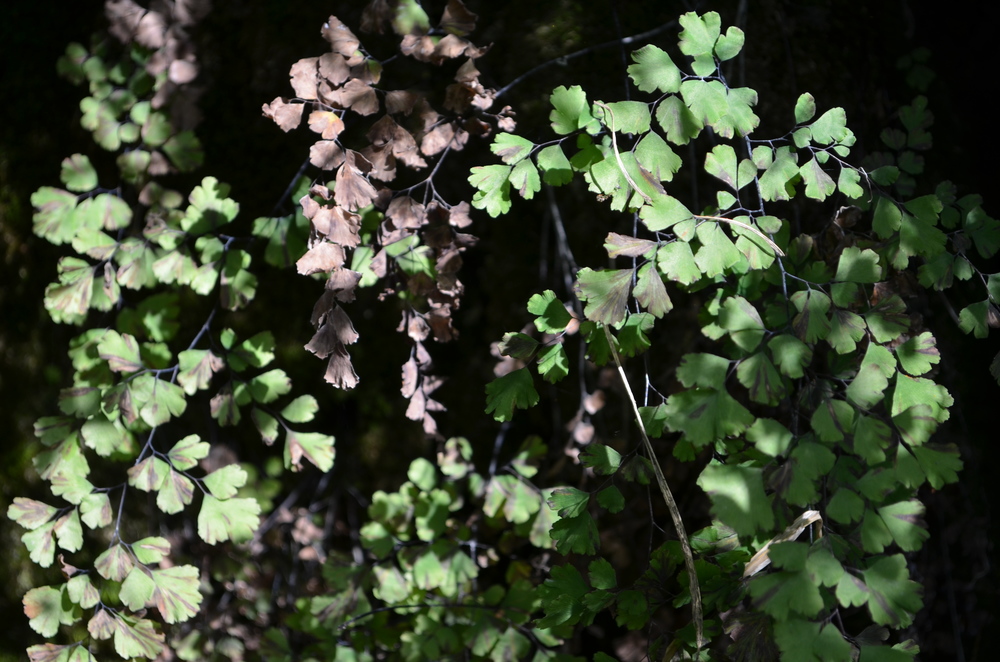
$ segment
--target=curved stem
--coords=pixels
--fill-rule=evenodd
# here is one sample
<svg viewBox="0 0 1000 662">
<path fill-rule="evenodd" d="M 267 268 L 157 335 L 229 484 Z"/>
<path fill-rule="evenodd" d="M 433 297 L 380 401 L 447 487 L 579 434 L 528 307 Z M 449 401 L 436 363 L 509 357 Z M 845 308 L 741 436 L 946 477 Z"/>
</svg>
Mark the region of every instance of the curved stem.
<svg viewBox="0 0 1000 662">
<path fill-rule="evenodd" d="M 682 546 L 692 602 L 693 619 L 695 624 L 697 648 L 701 649 L 704 643 L 702 598 L 694 561 L 693 553 L 676 500 L 674 498 L 657 459 L 647 433 L 613 339 L 607 324 L 604 330 L 622 382 L 628 395 L 641 435 L 644 447 L 650 459 L 659 488 L 673 520 L 674 527 Z"/>
</svg>

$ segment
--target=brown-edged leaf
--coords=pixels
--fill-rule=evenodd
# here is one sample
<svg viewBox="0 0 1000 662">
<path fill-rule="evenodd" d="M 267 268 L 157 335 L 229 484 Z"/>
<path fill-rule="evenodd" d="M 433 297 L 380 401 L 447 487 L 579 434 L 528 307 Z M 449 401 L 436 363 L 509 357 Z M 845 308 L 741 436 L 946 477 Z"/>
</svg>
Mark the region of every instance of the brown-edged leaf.
<svg viewBox="0 0 1000 662">
<path fill-rule="evenodd" d="M 605 240 L 604 246 L 608 253 L 609 257 L 614 258 L 619 256 L 634 257 L 639 257 L 657 249 L 657 243 L 651 240 L 641 239 L 627 235 L 623 235 L 613 232 L 609 232 Z"/>
<path fill-rule="evenodd" d="M 336 335 L 339 341 L 346 345 L 355 343 L 358 339 L 359 335 L 354 328 L 351 321 L 341 307 L 336 306 L 333 310 L 328 320 L 328 324 L 330 324 L 334 327 Z"/>
<path fill-rule="evenodd" d="M 459 228 L 464 228 L 469 226 L 472 222 L 470 215 L 471 208 L 469 204 L 464 201 L 450 208 L 449 223 L 453 226 Z"/>
</svg>

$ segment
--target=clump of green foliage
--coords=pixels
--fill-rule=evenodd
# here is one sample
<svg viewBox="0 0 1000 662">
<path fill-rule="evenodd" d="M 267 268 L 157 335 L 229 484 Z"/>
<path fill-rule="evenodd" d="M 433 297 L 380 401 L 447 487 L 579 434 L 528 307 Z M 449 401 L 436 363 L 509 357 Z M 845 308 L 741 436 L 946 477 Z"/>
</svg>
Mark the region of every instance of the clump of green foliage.
<svg viewBox="0 0 1000 662">
<path fill-rule="evenodd" d="M 932 376 L 940 357 L 933 334 L 907 306 L 904 282 L 940 290 L 959 279 L 982 278 L 987 298 L 960 311 L 961 328 L 982 337 L 995 316 L 1000 275 L 978 272 L 972 254 L 989 259 L 1000 247 L 1000 223 L 984 214 L 977 195 L 959 199 L 948 181 L 927 195 L 913 196 L 932 120 L 923 96 L 899 113 L 903 128 L 882 132 L 888 151 L 869 170 L 848 161 L 855 138 L 840 107 L 820 113 L 811 94 L 798 97 L 787 134 L 772 138 L 757 137 L 756 91 L 729 86 L 721 67 L 744 47 L 738 27 L 722 32 L 718 13 L 682 15 L 678 50 L 690 59 L 690 70 L 680 68 L 666 51 L 650 44 L 632 53 L 631 80 L 651 100 L 589 101 L 581 87 L 558 87 L 551 96 L 554 140 L 539 145 L 514 134 L 498 134 L 491 147 L 504 163 L 472 168 L 473 205 L 497 217 L 511 210 L 514 190 L 528 200 L 545 185 L 562 186 L 581 176 L 597 199 L 637 218 L 635 234 L 608 233 L 603 244 L 616 268 L 579 269 L 572 292 L 535 294 L 527 303 L 538 334 L 507 333 L 500 350 L 523 365 L 487 385 L 487 410 L 500 422 L 540 401 L 528 363 L 547 381 L 557 383 L 569 375 L 574 342 L 594 367 L 641 355 L 670 339 L 665 324 L 673 307 L 670 291 L 699 294 L 705 351 L 684 354 L 673 372 L 678 384 L 652 382 L 657 366 L 645 363 L 645 405 L 634 410 L 643 437 L 671 439 L 674 461 L 701 463 L 698 484 L 709 497 L 714 523 L 692 535 L 693 560 L 682 528 L 655 553 L 659 582 L 644 574 L 630 586 L 618 586 L 613 568 L 599 556 L 600 538 L 593 511 L 619 512 L 625 504 L 617 485 L 646 476 L 633 468 L 636 460 L 656 466 L 667 460 L 595 442 L 587 446 L 581 461 L 601 480 L 597 489 L 558 488 L 549 502 L 561 517 L 551 532 L 557 552 L 595 557 L 585 578 L 574 561 L 554 570 L 542 588 L 542 623 L 551 626 L 585 625 L 607 608 L 630 630 L 648 626 L 663 602 L 693 603 L 692 625 L 651 644 L 650 656 L 705 655 L 703 645 L 720 646 L 736 659 L 839 660 L 860 652 L 862 659 L 908 659 L 917 649 L 910 641 L 893 646 L 840 625 L 847 616 L 866 608 L 872 627 L 907 628 L 922 605 L 919 585 L 910 579 L 904 554 L 919 549 L 928 536 L 917 491 L 926 484 L 936 489 L 956 480 L 961 464 L 955 444 L 934 442 L 932 434 L 948 417 L 953 397 Z M 709 134 L 702 167 L 717 188 L 712 206 L 693 211 L 676 185 L 685 161 L 674 150 Z M 804 198 L 820 202 L 838 193 L 846 202 L 818 234 L 796 234 L 776 203 Z M 688 563 L 677 589 L 663 584 L 663 566 L 679 569 Z M 622 371 L 622 385 L 631 399 L 633 387 Z"/>
</svg>

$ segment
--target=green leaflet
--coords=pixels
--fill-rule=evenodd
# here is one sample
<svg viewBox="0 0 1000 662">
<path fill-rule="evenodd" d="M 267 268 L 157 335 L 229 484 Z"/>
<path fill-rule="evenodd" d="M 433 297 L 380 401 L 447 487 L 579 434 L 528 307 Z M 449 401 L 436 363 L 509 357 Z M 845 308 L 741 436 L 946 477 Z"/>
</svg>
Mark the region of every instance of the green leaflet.
<svg viewBox="0 0 1000 662">
<path fill-rule="evenodd" d="M 486 386 L 487 402 L 486 413 L 492 413 L 495 419 L 500 422 L 512 420 L 514 407 L 525 409 L 533 406 L 538 403 L 539 397 L 534 388 L 530 374 L 523 368 L 493 380 Z"/>
<path fill-rule="evenodd" d="M 812 662 L 818 660 L 822 662 L 834 662 L 851 656 L 851 646 L 834 626 L 815 623 L 800 619 L 793 618 L 776 623 L 774 635 L 782 654 L 782 659 L 798 662 Z"/>
<path fill-rule="evenodd" d="M 855 247 L 846 247 L 840 255 L 835 280 L 859 283 L 876 283 L 882 279 L 882 270 L 879 264 L 879 257 L 875 252 L 869 249 L 862 250 Z"/>
<path fill-rule="evenodd" d="M 82 154 L 75 154 L 63 160 L 60 178 L 63 183 L 70 191 L 79 192 L 87 192 L 97 187 L 98 181 L 97 173 L 87 156 Z"/>
<path fill-rule="evenodd" d="M 616 325 L 625 317 L 627 299 L 631 286 L 633 271 L 629 269 L 595 271 L 584 267 L 577 276 L 580 291 L 579 295 L 586 303 L 584 314 L 590 320 L 607 325 Z"/>
<path fill-rule="evenodd" d="M 741 535 L 752 535 L 758 531 L 767 532 L 774 524 L 773 514 L 764 490 L 761 470 L 748 467 L 711 463 L 704 469 L 698 480 L 698 485 L 707 493 L 712 502 L 712 511 L 714 515 Z"/>
<path fill-rule="evenodd" d="M 742 432 L 753 422 L 754 418 L 750 412 L 724 390 L 719 390 L 708 388 L 694 388 L 670 396 L 666 403 L 667 424 L 672 431 L 684 433 L 686 439 L 697 446 L 702 446 Z"/>
<path fill-rule="evenodd" d="M 604 104 L 611 112 L 607 113 L 600 105 L 595 104 L 595 117 L 603 122 L 609 129 L 626 134 L 641 134 L 649 131 L 651 118 L 648 104 L 636 101 L 621 101 Z"/>
<path fill-rule="evenodd" d="M 484 209 L 493 217 L 499 216 L 510 210 L 511 205 L 509 176 L 512 170 L 510 166 L 495 165 L 474 167 L 468 179 L 469 183 L 478 189 L 472 200 L 472 206 L 478 209 Z"/>
<path fill-rule="evenodd" d="M 772 160 L 759 180 L 762 195 L 766 201 L 773 201 L 788 200 L 795 194 L 793 181 L 799 174 L 799 167 L 797 163 L 797 154 L 785 145 L 776 149 Z"/>
<path fill-rule="evenodd" d="M 755 307 L 743 297 L 736 296 L 726 299 L 720 311 L 718 321 L 719 325 L 729 333 L 734 343 L 741 349 L 747 352 L 754 351 L 764 337 L 765 329 L 759 313 Z"/>
<path fill-rule="evenodd" d="M 678 145 L 685 145 L 698 136 L 705 125 L 703 121 L 697 116 L 692 111 L 679 96 L 670 96 L 658 105 L 655 115 L 657 122 L 666 135 L 667 140 Z"/>
<path fill-rule="evenodd" d="M 549 117 L 553 131 L 558 134 L 565 135 L 583 129 L 592 134 L 598 133 L 599 124 L 595 118 L 591 115 L 586 96 L 581 87 L 575 86 L 568 88 L 561 86 L 554 90 L 550 98 L 553 109 Z"/>
<path fill-rule="evenodd" d="M 560 145 L 551 145 L 539 151 L 537 155 L 537 163 L 543 174 L 543 181 L 547 184 L 556 186 L 568 183 L 572 180 L 573 174 L 571 165 Z"/>
<path fill-rule="evenodd" d="M 251 538 L 259 523 L 260 506 L 254 498 L 233 498 L 221 500 L 209 494 L 203 496 L 203 501 L 198 517 L 198 535 L 207 543 L 211 545 L 227 540 L 238 542 L 245 542 Z"/>
<path fill-rule="evenodd" d="M 628 73 L 639 90 L 646 92 L 651 92 L 657 89 L 663 93 L 678 92 L 680 83 L 680 71 L 665 51 L 651 44 L 632 52 L 631 56 L 634 63 L 628 67 Z"/>
</svg>

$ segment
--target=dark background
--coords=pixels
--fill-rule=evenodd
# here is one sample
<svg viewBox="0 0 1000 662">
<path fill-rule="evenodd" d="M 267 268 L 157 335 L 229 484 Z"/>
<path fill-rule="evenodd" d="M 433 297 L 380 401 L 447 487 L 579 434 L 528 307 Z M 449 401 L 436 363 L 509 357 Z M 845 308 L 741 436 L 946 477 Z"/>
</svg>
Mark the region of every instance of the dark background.
<svg viewBox="0 0 1000 662">
<path fill-rule="evenodd" d="M 878 133 L 914 95 L 895 63 L 918 47 L 929 48 L 936 78 L 927 93 L 934 116 L 934 147 L 928 155 L 925 188 L 951 178 L 963 193 L 983 193 L 987 212 L 997 213 L 994 81 L 998 62 L 993 32 L 1000 10 L 991 3 L 831 2 L 765 1 L 704 3 L 619 1 L 468 2 L 481 17 L 473 41 L 495 45 L 477 64 L 487 85 L 499 88 L 539 63 L 658 26 L 691 9 L 720 11 L 724 25 L 739 24 L 747 34 L 745 58 L 735 82 L 758 90 L 763 127 L 786 127 L 797 94 L 812 91 L 820 108 L 843 106 L 859 140 L 856 155 L 879 148 Z M 56 393 L 70 378 L 64 350 L 74 330 L 52 324 L 41 305 L 44 286 L 53 279 L 60 250 L 31 235 L 31 191 L 58 182 L 59 162 L 72 152 L 94 152 L 89 136 L 78 125 L 81 91 L 55 75 L 55 62 L 70 41 L 89 42 L 90 34 L 105 27 L 101 2 L 76 2 L 70 10 L 47 3 L 18 0 L 6 4 L 0 26 L 0 413 L 0 507 L 39 488 L 30 465 L 33 420 L 55 411 Z M 932 539 L 912 560 L 911 573 L 925 585 L 925 609 L 913 631 L 924 651 L 920 659 L 985 659 L 990 615 L 998 609 L 996 572 L 990 567 L 997 531 L 991 508 L 999 487 L 990 470 L 998 464 L 996 421 L 1000 390 L 986 368 L 999 349 L 997 337 L 977 342 L 957 331 L 943 300 L 931 302 L 935 317 L 926 322 L 938 338 L 943 357 L 940 378 L 956 397 L 951 420 L 939 434 L 960 445 L 966 465 L 961 484 L 925 496 Z M 363 2 L 222 1 L 194 32 L 202 69 L 204 123 L 197 129 L 206 149 L 205 173 L 229 183 L 246 219 L 270 214 L 308 151 L 306 132 L 284 134 L 259 114 L 261 104 L 290 93 L 286 71 L 292 62 L 324 51 L 317 29 L 331 12 L 355 27 Z M 477 212 L 473 231 L 484 239 L 462 273 L 469 291 L 455 321 L 463 335 L 457 344 L 435 350 L 442 374 L 489 374 L 488 342 L 523 323 L 523 294 L 540 288 L 520 273 L 537 274 L 539 223 L 516 205 L 511 217 L 494 221 Z M 514 87 L 502 101 L 518 111 L 519 132 L 530 139 L 546 135 L 546 94 L 557 85 L 581 84 L 592 98 L 622 98 L 627 52 L 642 44 L 609 47 L 548 67 Z M 20 530 L 0 518 L 0 558 L 6 579 L 0 593 L 0 659 L 22 659 L 24 646 L 37 642 L 20 610 L 20 595 L 36 580 L 19 542 Z M 281 309 L 261 312 L 283 342 L 286 355 L 301 363 L 295 383 L 312 392 L 323 390 L 320 364 L 295 354 L 310 332 L 307 318 L 318 290 L 289 274 L 274 274 L 266 285 L 286 292 Z M 446 435 L 492 428 L 482 412 L 482 382 L 441 391 L 452 413 L 438 417 Z M 355 360 L 362 376 L 395 390 L 400 360 L 381 357 L 382 338 L 392 343 L 392 320 L 363 335 Z M 392 461 L 356 460 L 361 492 L 397 483 L 395 468 L 427 449 L 415 436 Z M 325 396 L 340 429 L 373 412 L 338 396 Z M 338 432 L 338 461 L 361 435 Z M 471 163 L 493 162 L 481 146 L 467 156 Z M 960 289 L 950 295 L 955 311 L 971 302 Z M 462 174 L 457 176 L 454 199 L 469 194 Z M 677 32 L 673 27 L 652 40 L 669 44 Z M 391 54 L 360 34 L 375 56 Z"/>
</svg>

